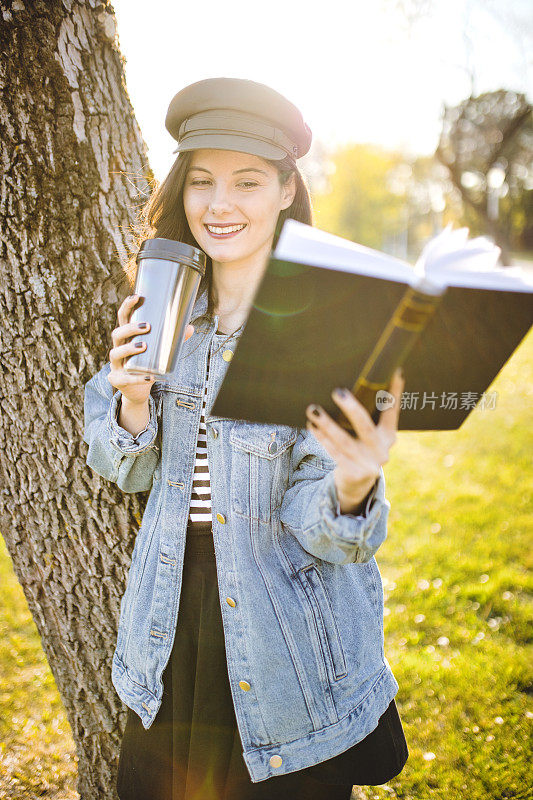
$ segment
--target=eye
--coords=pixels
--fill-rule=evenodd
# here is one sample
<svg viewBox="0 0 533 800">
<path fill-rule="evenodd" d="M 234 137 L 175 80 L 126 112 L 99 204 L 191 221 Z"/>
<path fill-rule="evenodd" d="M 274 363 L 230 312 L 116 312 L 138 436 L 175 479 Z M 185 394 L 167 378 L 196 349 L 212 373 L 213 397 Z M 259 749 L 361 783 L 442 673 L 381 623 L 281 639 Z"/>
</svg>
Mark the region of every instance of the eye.
<svg viewBox="0 0 533 800">
<path fill-rule="evenodd" d="M 197 179 L 191 181 L 190 184 L 192 186 L 199 186 L 211 183 L 209 180 L 201 180 Z M 246 181 L 241 183 L 238 185 L 248 188 L 253 188 L 259 185 L 257 182 L 250 181 Z"/>
</svg>

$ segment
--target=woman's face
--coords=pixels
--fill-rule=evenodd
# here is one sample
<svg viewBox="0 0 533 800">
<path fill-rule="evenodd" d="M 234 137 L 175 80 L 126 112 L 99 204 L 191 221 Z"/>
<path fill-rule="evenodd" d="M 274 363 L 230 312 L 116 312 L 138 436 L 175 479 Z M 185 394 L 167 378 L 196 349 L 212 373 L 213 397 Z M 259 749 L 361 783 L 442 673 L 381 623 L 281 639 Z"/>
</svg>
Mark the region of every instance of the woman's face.
<svg viewBox="0 0 533 800">
<path fill-rule="evenodd" d="M 241 152 L 210 149 L 194 150 L 185 180 L 183 195 L 184 209 L 192 233 L 201 249 L 216 262 L 244 262 L 258 255 L 269 255 L 277 221 L 280 211 L 291 206 L 295 192 L 294 175 L 285 187 L 281 187 L 276 169 L 259 157 Z M 237 232 L 224 233 L 219 228 L 234 227 L 242 228 Z"/>
</svg>

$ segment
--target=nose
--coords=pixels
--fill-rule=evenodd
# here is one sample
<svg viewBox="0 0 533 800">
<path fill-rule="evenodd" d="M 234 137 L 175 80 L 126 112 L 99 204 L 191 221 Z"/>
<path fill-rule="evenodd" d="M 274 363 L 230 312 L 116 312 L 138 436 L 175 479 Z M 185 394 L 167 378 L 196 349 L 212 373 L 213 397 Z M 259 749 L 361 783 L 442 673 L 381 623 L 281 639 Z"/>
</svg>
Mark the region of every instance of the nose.
<svg viewBox="0 0 533 800">
<path fill-rule="evenodd" d="M 218 185 L 218 187 L 214 188 L 211 195 L 209 206 L 209 212 L 215 216 L 225 212 L 234 208 L 230 198 L 229 193 L 223 185 Z"/>
</svg>

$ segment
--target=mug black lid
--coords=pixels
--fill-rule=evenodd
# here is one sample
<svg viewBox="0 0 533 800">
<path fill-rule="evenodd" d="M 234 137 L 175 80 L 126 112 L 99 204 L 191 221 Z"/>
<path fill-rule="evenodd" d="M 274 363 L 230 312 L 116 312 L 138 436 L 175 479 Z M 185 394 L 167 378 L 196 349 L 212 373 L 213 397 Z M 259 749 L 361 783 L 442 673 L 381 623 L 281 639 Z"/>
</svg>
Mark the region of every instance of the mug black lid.
<svg viewBox="0 0 533 800">
<path fill-rule="evenodd" d="M 170 260 L 178 262 L 184 262 L 196 267 L 204 275 L 206 264 L 206 255 L 201 249 L 179 241 L 157 237 L 147 239 L 143 241 L 136 258 L 138 260 L 142 258 L 158 258 Z"/>
</svg>

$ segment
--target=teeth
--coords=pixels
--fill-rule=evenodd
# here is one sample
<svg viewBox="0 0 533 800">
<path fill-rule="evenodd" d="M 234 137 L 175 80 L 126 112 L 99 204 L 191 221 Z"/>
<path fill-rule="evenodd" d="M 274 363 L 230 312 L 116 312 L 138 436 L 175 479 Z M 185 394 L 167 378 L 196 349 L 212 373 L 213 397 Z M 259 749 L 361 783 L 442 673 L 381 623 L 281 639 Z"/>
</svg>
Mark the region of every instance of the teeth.
<svg viewBox="0 0 533 800">
<path fill-rule="evenodd" d="M 221 234 L 233 232 L 241 230 L 245 227 L 245 223 L 241 225 L 232 226 L 226 227 L 220 227 L 209 225 L 206 226 L 210 232 L 217 234 Z"/>
</svg>

